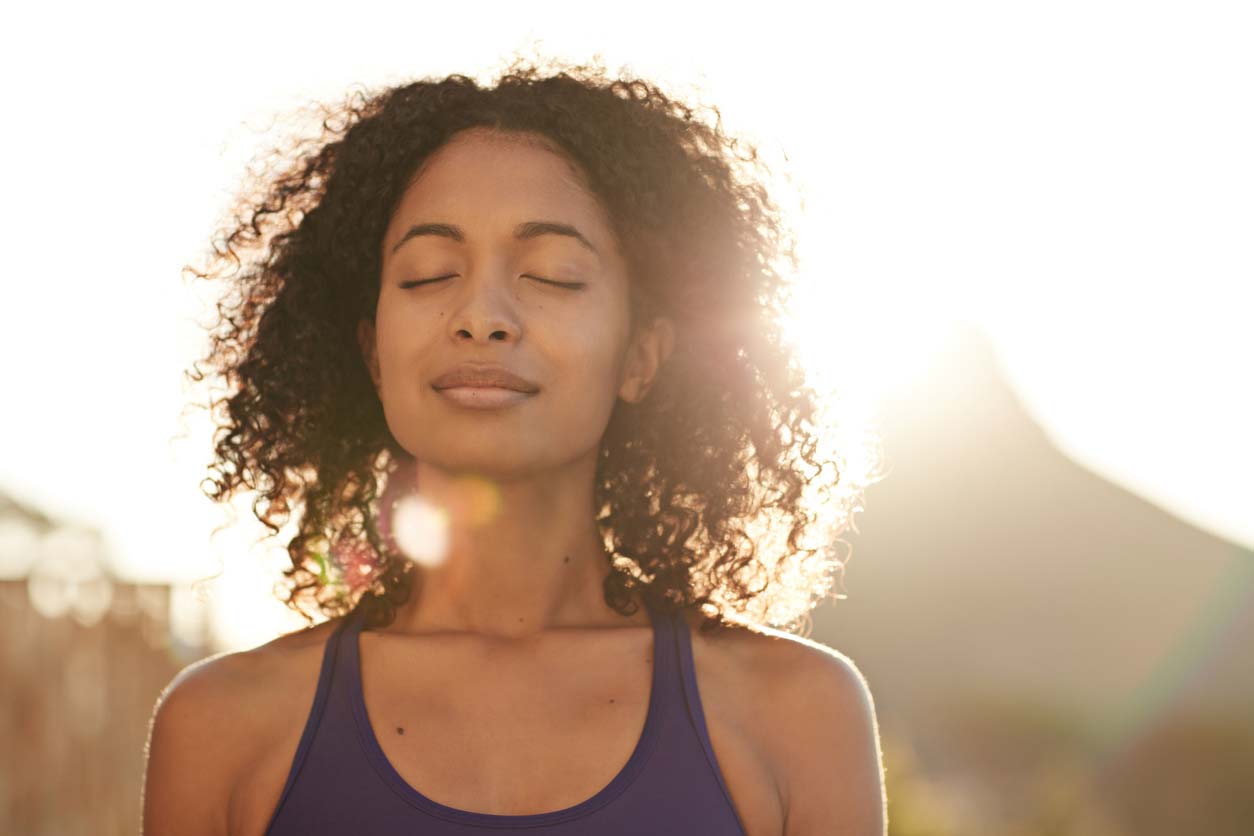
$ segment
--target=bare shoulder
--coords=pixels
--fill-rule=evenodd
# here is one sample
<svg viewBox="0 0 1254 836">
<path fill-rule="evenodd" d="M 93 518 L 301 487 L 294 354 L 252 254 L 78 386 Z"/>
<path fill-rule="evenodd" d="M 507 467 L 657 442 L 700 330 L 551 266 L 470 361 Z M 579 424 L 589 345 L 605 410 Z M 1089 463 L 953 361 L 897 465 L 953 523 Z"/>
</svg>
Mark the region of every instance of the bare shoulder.
<svg viewBox="0 0 1254 836">
<path fill-rule="evenodd" d="M 275 745 L 300 718 L 293 719 L 291 706 L 306 696 L 312 701 L 323 644 L 334 622 L 325 623 L 284 635 L 249 650 L 218 653 L 192 663 L 176 674 L 158 697 L 149 725 L 142 807 L 145 833 L 233 834 L 238 832 L 235 792 L 241 783 L 240 776 L 253 766 L 268 747 Z"/>
<path fill-rule="evenodd" d="M 711 653 L 718 653 L 730 663 L 738 664 L 743 675 L 767 684 L 774 695 L 791 689 L 801 696 L 810 693 L 809 686 L 825 682 L 840 689 L 848 696 L 851 692 L 868 699 L 870 695 L 866 680 L 852 659 L 834 648 L 801 636 L 754 622 L 730 620 L 706 634 L 699 631 L 705 616 L 690 613 L 686 615 L 690 625 L 694 646 L 700 644 Z"/>
<path fill-rule="evenodd" d="M 717 664 L 738 680 L 735 691 L 745 696 L 741 715 L 767 759 L 778 786 L 784 812 L 783 836 L 829 832 L 833 822 L 841 822 L 840 832 L 862 836 L 882 836 L 886 831 L 886 803 L 879 733 L 873 698 L 866 678 L 849 655 L 805 637 L 752 622 L 735 622 L 712 631 L 706 639 L 698 639 L 701 616 L 692 618 L 695 656 L 699 642 L 708 656 L 720 658 Z"/>
<path fill-rule="evenodd" d="M 299 670 L 301 663 L 313 655 L 320 655 L 335 621 L 330 621 L 282 635 L 252 649 L 218 653 L 193 662 L 181 670 L 161 692 L 154 710 L 154 720 L 164 716 L 173 722 L 189 711 L 200 712 L 199 720 L 232 721 L 230 727 L 247 722 L 257 706 L 266 704 L 264 697 L 278 680 Z M 261 703 L 249 702 L 249 712 L 237 712 L 241 698 L 261 697 Z"/>
</svg>

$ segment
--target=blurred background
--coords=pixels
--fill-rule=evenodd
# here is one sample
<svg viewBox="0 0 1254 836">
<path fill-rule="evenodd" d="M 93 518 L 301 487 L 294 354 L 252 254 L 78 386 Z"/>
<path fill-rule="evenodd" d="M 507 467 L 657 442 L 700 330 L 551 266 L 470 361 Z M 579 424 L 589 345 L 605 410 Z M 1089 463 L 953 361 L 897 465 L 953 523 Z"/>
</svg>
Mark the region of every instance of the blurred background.
<svg viewBox="0 0 1254 836">
<path fill-rule="evenodd" d="M 249 648 L 305 624 L 272 596 L 286 552 L 262 536 L 247 507 L 217 508 L 199 491 L 212 448 L 204 413 L 187 411 L 182 373 L 201 350 L 208 304 L 180 273 L 202 255 L 250 160 L 278 141 L 296 107 L 422 76 L 460 72 L 487 80 L 513 52 L 607 63 L 719 108 L 725 128 L 758 144 L 776 177 L 768 186 L 791 217 L 804 267 L 789 327 L 816 381 L 839 398 L 842 424 L 879 435 L 888 475 L 867 491 L 840 592 L 814 612 L 810 637 L 850 655 L 870 681 L 882 729 L 893 836 L 1247 834 L 1254 832 L 1254 253 L 1254 51 L 1254 8 L 1238 2 L 875 3 L 871 4 L 575 4 L 401 6 L 370 3 L 22 6 L 0 28 L 4 94 L 5 291 L 0 323 L 5 392 L 0 451 L 0 833 L 135 834 L 148 718 L 161 690 L 182 666 L 211 654 Z"/>
</svg>

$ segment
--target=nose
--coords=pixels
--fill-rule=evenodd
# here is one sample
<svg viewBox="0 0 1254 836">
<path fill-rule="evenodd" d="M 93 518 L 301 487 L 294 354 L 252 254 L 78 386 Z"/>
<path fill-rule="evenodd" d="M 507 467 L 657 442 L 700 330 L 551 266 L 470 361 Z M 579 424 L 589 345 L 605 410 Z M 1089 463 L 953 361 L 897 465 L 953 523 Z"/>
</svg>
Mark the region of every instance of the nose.
<svg viewBox="0 0 1254 836">
<path fill-rule="evenodd" d="M 448 327 L 454 341 L 487 342 L 494 340 L 503 341 L 516 341 L 521 333 L 521 324 L 512 303 L 512 293 L 508 288 L 508 279 L 500 281 L 484 276 L 469 276 L 462 284 L 465 291 L 449 321 Z"/>
</svg>

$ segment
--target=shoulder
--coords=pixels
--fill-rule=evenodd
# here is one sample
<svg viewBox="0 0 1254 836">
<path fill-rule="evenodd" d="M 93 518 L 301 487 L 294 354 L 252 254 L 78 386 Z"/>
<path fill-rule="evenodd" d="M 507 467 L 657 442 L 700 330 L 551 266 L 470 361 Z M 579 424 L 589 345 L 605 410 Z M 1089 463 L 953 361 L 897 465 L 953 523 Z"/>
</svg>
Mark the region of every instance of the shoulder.
<svg viewBox="0 0 1254 836">
<path fill-rule="evenodd" d="M 245 724 L 251 712 L 233 712 L 240 698 L 263 695 L 286 676 L 296 672 L 311 655 L 320 656 L 327 639 L 336 622 L 328 621 L 308 628 L 285 634 L 252 649 L 215 654 L 192 663 L 181 670 L 162 691 L 154 708 L 153 723 L 164 721 L 169 725 L 185 723 L 190 713 L 198 720 L 234 720 Z"/>
<path fill-rule="evenodd" d="M 723 666 L 740 680 L 740 690 L 746 697 L 745 716 L 754 718 L 758 740 L 776 778 L 785 811 L 785 836 L 826 832 L 834 821 L 843 822 L 845 832 L 859 836 L 882 836 L 886 828 L 886 805 L 878 724 L 872 694 L 865 676 L 849 656 L 818 642 L 760 624 L 736 622 L 734 626 L 715 630 L 706 644 L 723 659 Z M 693 621 L 695 643 L 697 619 Z"/>
<path fill-rule="evenodd" d="M 751 621 L 730 620 L 706 634 L 699 631 L 705 616 L 689 613 L 684 615 L 689 623 L 694 644 L 701 643 L 740 667 L 744 675 L 769 684 L 772 693 L 779 696 L 792 691 L 793 696 L 803 698 L 813 693 L 813 687 L 821 684 L 836 689 L 844 696 L 870 701 L 870 692 L 865 678 L 851 658 L 837 650 L 808 638 Z"/>
<path fill-rule="evenodd" d="M 195 832 L 224 834 L 230 832 L 232 796 L 242 775 L 262 750 L 282 734 L 294 699 L 304 697 L 296 692 L 307 690 L 312 700 L 322 648 L 334 622 L 324 623 L 279 637 L 253 649 L 215 654 L 188 665 L 175 675 L 158 697 L 149 724 L 143 798 L 144 832 L 185 832 L 194 817 L 205 829 Z"/>
</svg>

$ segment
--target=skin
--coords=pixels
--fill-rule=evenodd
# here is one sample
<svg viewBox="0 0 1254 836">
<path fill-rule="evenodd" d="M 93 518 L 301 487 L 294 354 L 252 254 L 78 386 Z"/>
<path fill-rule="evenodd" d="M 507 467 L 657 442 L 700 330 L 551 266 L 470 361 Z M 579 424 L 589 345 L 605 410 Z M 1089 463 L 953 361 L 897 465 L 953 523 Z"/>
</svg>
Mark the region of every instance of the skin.
<svg viewBox="0 0 1254 836">
<path fill-rule="evenodd" d="M 630 277 L 608 218 L 573 166 L 534 135 L 471 129 L 457 134 L 429 158 L 401 199 L 383 238 L 381 285 L 375 320 L 360 322 L 357 336 L 392 434 L 418 460 L 417 495 L 449 515 L 449 548 L 443 564 L 423 567 L 416 593 L 399 610 L 390 631 L 411 634 L 450 630 L 508 639 L 532 636 L 552 627 L 623 624 L 624 618 L 605 604 L 601 585 L 608 561 L 593 515 L 593 489 L 598 446 L 617 399 L 641 400 L 675 344 L 673 324 L 663 317 L 632 330 L 627 302 Z M 499 410 L 473 410 L 453 405 L 429 386 L 433 377 L 465 361 L 500 364 L 540 385 L 540 392 L 523 402 Z M 573 224 L 600 253 L 592 253 L 570 237 L 550 234 L 517 241 L 511 232 L 518 223 L 535 220 Z M 465 231 L 463 243 L 438 236 L 418 236 L 397 245 L 411 225 L 429 222 L 453 224 Z M 586 284 L 579 290 L 545 284 L 534 277 Z M 436 283 L 404 288 L 403 282 L 449 275 Z M 483 496 L 494 510 L 480 513 Z M 633 623 L 649 624 L 643 611 Z"/>
</svg>

